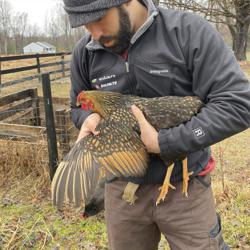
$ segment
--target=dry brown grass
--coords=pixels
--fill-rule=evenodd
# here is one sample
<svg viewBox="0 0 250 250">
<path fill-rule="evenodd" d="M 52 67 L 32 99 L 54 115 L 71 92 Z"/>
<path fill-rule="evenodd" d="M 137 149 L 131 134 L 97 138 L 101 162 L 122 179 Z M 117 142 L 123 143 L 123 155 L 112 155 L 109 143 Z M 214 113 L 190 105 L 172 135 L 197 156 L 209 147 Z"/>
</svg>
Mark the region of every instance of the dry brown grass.
<svg viewBox="0 0 250 250">
<path fill-rule="evenodd" d="M 38 90 L 38 94 L 39 96 L 43 96 L 42 87 L 42 83 L 40 82 L 36 79 L 34 79 L 34 80 L 18 84 L 14 85 L 4 88 L 0 89 L 0 97 L 6 95 L 20 91 L 30 88 L 37 88 Z M 69 98 L 70 86 L 70 81 L 68 77 L 60 79 L 51 82 L 51 86 L 52 96 L 55 97 L 60 97 Z"/>
<path fill-rule="evenodd" d="M 6 194 L 13 199 L 36 202 L 35 201 L 43 198 L 48 196 L 50 182 L 48 172 L 47 142 L 43 140 L 35 142 L 16 141 L 8 140 L 0 140 L 0 153 L 1 157 L 0 172 L 0 194 Z"/>
<path fill-rule="evenodd" d="M 1 69 L 3 70 L 17 68 L 28 66 L 33 66 L 37 64 L 36 59 L 37 58 L 33 58 L 31 59 L 23 59 L 19 60 L 2 62 L 1 65 Z M 14 73 L 2 75 L 1 78 L 2 83 L 3 83 L 19 79 L 25 77 L 31 76 L 37 74 L 37 68 L 33 70 L 25 71 Z M 55 57 L 40 58 L 40 64 L 54 63 L 62 61 L 60 56 L 57 56 Z M 41 68 L 41 73 L 61 69 L 61 65 L 55 65 L 57 66 L 53 66 Z M 64 59 L 65 61 L 69 61 L 71 57 L 70 55 L 66 55 Z M 53 74 L 53 78 L 57 78 L 61 76 L 61 74 Z"/>
</svg>

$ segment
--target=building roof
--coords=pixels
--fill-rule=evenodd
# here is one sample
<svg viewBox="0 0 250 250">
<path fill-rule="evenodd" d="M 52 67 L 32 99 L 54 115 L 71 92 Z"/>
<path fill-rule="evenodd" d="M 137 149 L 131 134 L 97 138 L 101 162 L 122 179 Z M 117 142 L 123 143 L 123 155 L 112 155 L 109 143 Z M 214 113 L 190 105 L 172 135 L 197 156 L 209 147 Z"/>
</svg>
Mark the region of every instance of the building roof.
<svg viewBox="0 0 250 250">
<path fill-rule="evenodd" d="M 47 49 L 49 48 L 52 49 L 50 48 L 54 48 L 56 47 L 46 42 L 33 42 L 29 44 L 24 47 L 24 48 L 32 44 L 34 44 Z"/>
<path fill-rule="evenodd" d="M 42 47 L 49 48 L 54 48 L 56 47 L 46 42 L 36 42 L 36 44 L 38 44 L 42 46 Z"/>
</svg>

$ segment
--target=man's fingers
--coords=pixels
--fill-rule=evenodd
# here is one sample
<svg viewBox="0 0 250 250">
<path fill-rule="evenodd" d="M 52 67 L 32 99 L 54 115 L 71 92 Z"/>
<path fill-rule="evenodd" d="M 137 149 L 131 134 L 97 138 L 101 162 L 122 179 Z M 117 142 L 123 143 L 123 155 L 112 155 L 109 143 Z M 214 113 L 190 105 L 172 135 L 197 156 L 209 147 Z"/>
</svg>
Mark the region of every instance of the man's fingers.
<svg viewBox="0 0 250 250">
<path fill-rule="evenodd" d="M 100 131 L 98 131 L 95 130 L 91 132 L 96 136 L 100 134 Z"/>
<path fill-rule="evenodd" d="M 142 111 L 135 105 L 132 105 L 131 108 L 133 114 L 138 122 L 140 126 L 140 127 L 144 125 L 146 122 L 147 124 L 147 121 L 144 116 Z"/>
<path fill-rule="evenodd" d="M 76 144 L 78 142 L 83 138 L 92 133 L 93 134 L 96 136 L 98 136 L 100 133 L 100 131 L 92 130 L 94 131 L 82 131 L 80 132 L 76 141 Z"/>
</svg>

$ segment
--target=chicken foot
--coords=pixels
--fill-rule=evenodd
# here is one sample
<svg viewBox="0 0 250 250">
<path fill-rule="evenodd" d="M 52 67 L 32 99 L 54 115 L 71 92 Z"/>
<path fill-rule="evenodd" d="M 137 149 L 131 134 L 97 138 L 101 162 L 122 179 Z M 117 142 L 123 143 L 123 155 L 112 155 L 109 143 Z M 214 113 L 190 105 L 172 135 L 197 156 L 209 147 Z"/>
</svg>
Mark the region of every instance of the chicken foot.
<svg viewBox="0 0 250 250">
<path fill-rule="evenodd" d="M 188 191 L 187 193 L 188 186 L 189 176 L 193 174 L 193 170 L 192 172 L 188 172 L 187 159 L 186 157 L 182 162 L 183 170 L 183 182 L 182 193 L 184 193 L 187 198 L 188 196 Z"/>
<path fill-rule="evenodd" d="M 174 164 L 172 164 L 168 167 L 167 171 L 163 184 L 159 189 L 160 190 L 161 190 L 160 194 L 156 202 L 156 206 L 157 205 L 162 201 L 164 201 L 169 189 L 169 187 L 173 189 L 177 189 L 170 183 L 170 178 L 172 173 L 173 167 L 174 169 Z"/>
</svg>

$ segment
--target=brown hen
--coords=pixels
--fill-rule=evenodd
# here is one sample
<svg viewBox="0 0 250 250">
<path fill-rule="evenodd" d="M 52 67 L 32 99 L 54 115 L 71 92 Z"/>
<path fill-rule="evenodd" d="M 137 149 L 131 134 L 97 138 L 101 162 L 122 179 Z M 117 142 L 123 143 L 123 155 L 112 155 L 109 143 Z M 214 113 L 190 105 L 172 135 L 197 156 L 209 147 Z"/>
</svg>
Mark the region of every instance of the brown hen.
<svg viewBox="0 0 250 250">
<path fill-rule="evenodd" d="M 131 111 L 131 106 L 134 104 L 141 109 L 149 123 L 158 131 L 161 129 L 173 127 L 190 120 L 192 116 L 196 114 L 202 106 L 202 103 L 198 97 L 192 96 L 183 97 L 171 96 L 152 98 L 146 98 L 131 96 L 113 92 L 95 91 L 85 91 L 80 93 L 77 100 L 83 109 L 92 111 L 98 113 L 102 117 L 102 121 L 96 129 L 101 132 L 98 136 L 90 134 L 76 143 L 58 167 L 52 182 L 52 202 L 60 209 L 63 205 L 64 201 L 74 203 L 76 207 L 84 207 L 91 200 L 101 174 L 101 172 L 110 175 L 128 177 L 128 176 L 139 177 L 144 176 L 148 165 L 148 154 L 140 138 L 139 126 Z M 160 194 L 157 200 L 157 204 L 162 200 L 164 200 L 169 188 L 175 188 L 170 182 L 171 173 L 174 166 L 173 161 L 166 163 L 167 172 Z M 187 195 L 188 182 L 190 173 L 188 173 L 187 160 L 184 155 L 183 160 L 183 192 Z M 133 202 L 134 197 L 128 197 L 128 201 Z"/>
</svg>

